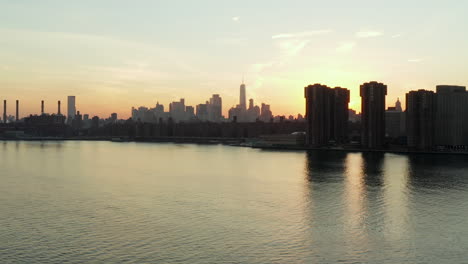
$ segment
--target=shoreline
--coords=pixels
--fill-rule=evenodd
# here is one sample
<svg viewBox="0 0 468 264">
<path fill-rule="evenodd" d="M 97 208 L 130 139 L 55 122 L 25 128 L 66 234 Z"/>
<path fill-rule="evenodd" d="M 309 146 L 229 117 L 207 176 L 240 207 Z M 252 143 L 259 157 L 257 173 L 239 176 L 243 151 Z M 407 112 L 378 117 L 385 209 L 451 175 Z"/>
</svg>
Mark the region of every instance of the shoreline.
<svg viewBox="0 0 468 264">
<path fill-rule="evenodd" d="M 147 138 L 133 138 L 133 139 L 122 137 L 73 137 L 69 138 L 63 137 L 32 137 L 30 138 L 0 138 L 0 141 L 105 141 L 119 143 L 131 142 L 144 143 L 168 143 L 191 144 L 196 144 L 213 145 L 218 144 L 236 147 L 247 147 L 255 149 L 285 151 L 324 151 L 347 152 L 374 153 L 408 154 L 417 154 L 432 155 L 436 154 L 451 155 L 468 155 L 468 151 L 462 152 L 438 151 L 420 151 L 401 149 L 372 149 L 350 148 L 324 147 L 291 146 L 287 145 L 282 146 L 278 145 L 274 146 L 264 145 L 245 144 L 246 140 L 245 138 L 208 138 L 175 137 Z"/>
</svg>

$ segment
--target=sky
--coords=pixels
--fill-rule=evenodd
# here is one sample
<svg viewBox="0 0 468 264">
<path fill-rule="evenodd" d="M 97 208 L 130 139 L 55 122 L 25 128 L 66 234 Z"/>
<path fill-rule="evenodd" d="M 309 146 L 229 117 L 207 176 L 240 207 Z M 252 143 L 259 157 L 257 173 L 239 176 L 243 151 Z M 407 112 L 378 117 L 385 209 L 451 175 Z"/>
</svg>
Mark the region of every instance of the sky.
<svg viewBox="0 0 468 264">
<path fill-rule="evenodd" d="M 247 97 L 255 99 L 256 105 L 264 102 L 270 104 L 274 115 L 305 114 L 304 86 L 315 83 L 344 87 L 351 90 L 350 108 L 360 110 L 359 84 L 370 81 L 379 81 L 388 85 L 387 106 L 392 106 L 398 97 L 404 105 L 406 91 L 418 89 L 434 90 L 437 84 L 468 85 L 468 15 L 468 1 L 457 0 L 433 1 L 406 0 L 380 1 L 250 0 L 189 0 L 133 0 L 0 0 L 0 100 L 9 100 L 8 112 L 14 114 L 14 100 L 19 99 L 21 103 L 21 116 L 40 113 L 40 100 L 46 100 L 46 112 L 55 112 L 57 99 L 62 101 L 62 113 L 66 110 L 66 97 L 74 94 L 77 98 L 77 109 L 82 113 L 106 117 L 116 111 L 120 118 L 129 118 L 131 106 L 154 106 L 156 102 L 163 103 L 167 109 L 170 102 L 185 98 L 187 106 L 203 103 L 213 94 L 220 94 L 223 99 L 223 113 L 238 103 L 239 86 L 244 78 L 247 89 Z"/>
</svg>

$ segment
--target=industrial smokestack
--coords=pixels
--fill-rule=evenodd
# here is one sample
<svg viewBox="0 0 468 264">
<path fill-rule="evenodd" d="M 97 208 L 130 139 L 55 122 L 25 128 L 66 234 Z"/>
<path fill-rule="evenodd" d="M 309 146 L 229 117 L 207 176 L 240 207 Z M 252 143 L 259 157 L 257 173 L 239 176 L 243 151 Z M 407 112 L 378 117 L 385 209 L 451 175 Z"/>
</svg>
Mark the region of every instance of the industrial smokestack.
<svg viewBox="0 0 468 264">
<path fill-rule="evenodd" d="M 16 122 L 20 121 L 19 120 L 19 100 L 16 100 Z"/>
<path fill-rule="evenodd" d="M 59 99 L 58 104 L 58 115 L 61 115 L 61 102 Z"/>
<path fill-rule="evenodd" d="M 44 113 L 44 100 L 42 100 L 41 103 L 41 115 L 45 114 Z"/>
<path fill-rule="evenodd" d="M 4 109 L 3 120 L 5 124 L 7 121 L 7 100 L 4 100 Z"/>
</svg>

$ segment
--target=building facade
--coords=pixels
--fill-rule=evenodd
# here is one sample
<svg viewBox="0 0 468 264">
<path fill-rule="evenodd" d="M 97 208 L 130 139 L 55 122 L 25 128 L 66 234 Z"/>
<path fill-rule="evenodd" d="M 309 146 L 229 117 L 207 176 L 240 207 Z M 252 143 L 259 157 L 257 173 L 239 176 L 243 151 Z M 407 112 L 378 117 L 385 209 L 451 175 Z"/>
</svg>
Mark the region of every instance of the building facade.
<svg viewBox="0 0 468 264">
<path fill-rule="evenodd" d="M 361 143 L 362 147 L 370 149 L 378 149 L 383 148 L 385 141 L 385 98 L 387 94 L 387 87 L 385 84 L 376 82 L 368 82 L 370 83 L 365 83 L 360 86 L 361 106 L 361 118 L 362 122 L 361 137 Z"/>
<path fill-rule="evenodd" d="M 436 87 L 437 93 L 436 131 L 435 135 L 436 145 L 443 146 L 451 148 L 455 147 L 456 148 L 463 146 L 468 146 L 468 93 L 465 86 L 460 86 L 440 85 Z"/>
<path fill-rule="evenodd" d="M 388 107 L 385 113 L 385 125 L 386 137 L 393 140 L 399 138 L 404 137 L 406 124 L 405 123 L 405 114 L 402 110 L 401 103 L 398 98 L 397 100 L 394 107 Z"/>
<path fill-rule="evenodd" d="M 67 101 L 67 121 L 70 125 L 71 123 L 75 117 L 76 113 L 76 97 L 74 96 L 68 96 Z"/>
<path fill-rule="evenodd" d="M 349 113 L 350 91 L 347 89 L 339 87 L 335 87 L 332 91 L 331 100 L 332 106 L 330 110 L 332 113 L 333 120 L 332 121 L 331 131 L 332 139 L 337 143 L 342 144 L 348 142 L 348 127 Z"/>
<path fill-rule="evenodd" d="M 243 82 L 240 86 L 240 94 L 239 107 L 244 110 L 246 110 L 246 86 Z"/>
<path fill-rule="evenodd" d="M 406 118 L 407 144 L 410 149 L 419 150 L 431 150 L 434 146 L 435 119 L 436 115 L 436 96 L 433 91 L 421 90 L 416 91 L 412 91 L 406 94 Z"/>
<path fill-rule="evenodd" d="M 222 99 L 219 94 L 213 94 L 209 101 L 209 110 L 208 117 L 209 121 L 216 122 L 220 122 L 222 119 Z"/>
<path fill-rule="evenodd" d="M 338 87 L 333 89 L 327 86 L 319 84 L 305 86 L 306 110 L 307 129 L 306 132 L 306 144 L 310 146 L 323 146 L 328 145 L 330 141 L 334 141 L 337 143 L 345 143 L 347 139 L 347 126 L 349 114 L 348 108 L 350 96 L 349 90 Z"/>
</svg>

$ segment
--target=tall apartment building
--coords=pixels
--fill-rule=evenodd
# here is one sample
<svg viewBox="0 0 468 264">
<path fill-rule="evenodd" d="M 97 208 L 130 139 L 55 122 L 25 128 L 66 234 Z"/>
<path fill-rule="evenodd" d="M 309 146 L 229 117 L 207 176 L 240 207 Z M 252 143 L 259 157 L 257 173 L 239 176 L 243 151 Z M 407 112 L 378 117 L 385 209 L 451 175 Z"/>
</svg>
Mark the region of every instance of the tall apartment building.
<svg viewBox="0 0 468 264">
<path fill-rule="evenodd" d="M 387 94 L 387 87 L 385 84 L 376 82 L 368 82 L 370 83 L 365 83 L 360 86 L 360 90 L 362 113 L 361 119 L 362 124 L 361 135 L 361 144 L 364 148 L 373 149 L 378 149 L 383 147 L 385 142 L 385 98 Z"/>
<path fill-rule="evenodd" d="M 411 91 L 406 94 L 406 120 L 407 144 L 410 149 L 421 150 L 430 150 L 434 147 L 435 141 L 434 139 L 436 114 L 436 95 L 433 91 L 421 90 L 416 91 Z"/>
<path fill-rule="evenodd" d="M 338 87 L 334 89 L 324 85 L 319 84 L 315 84 L 305 87 L 306 108 L 307 130 L 307 136 L 306 143 L 311 146 L 323 146 L 329 144 L 331 140 L 341 143 L 345 143 L 347 136 L 347 127 L 349 111 L 348 106 L 350 97 L 349 96 L 350 94 L 348 89 Z"/>
<path fill-rule="evenodd" d="M 460 86 L 440 85 L 436 87 L 437 102 L 435 138 L 435 144 L 439 146 L 455 147 L 462 146 L 468 146 L 468 93 L 465 86 Z"/>
</svg>

